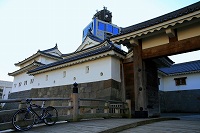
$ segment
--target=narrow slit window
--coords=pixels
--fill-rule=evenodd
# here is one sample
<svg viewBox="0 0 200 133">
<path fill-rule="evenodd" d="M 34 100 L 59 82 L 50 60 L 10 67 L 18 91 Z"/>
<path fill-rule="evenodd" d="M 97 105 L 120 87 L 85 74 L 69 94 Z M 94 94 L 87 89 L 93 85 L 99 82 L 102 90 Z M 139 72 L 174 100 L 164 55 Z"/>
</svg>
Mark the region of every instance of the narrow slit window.
<svg viewBox="0 0 200 133">
<path fill-rule="evenodd" d="M 63 71 L 63 78 L 67 77 L 66 76 L 66 71 Z"/>
<path fill-rule="evenodd" d="M 48 81 L 48 75 L 46 75 L 46 81 Z"/>
<path fill-rule="evenodd" d="M 24 81 L 24 85 L 27 85 L 27 81 Z"/>
<path fill-rule="evenodd" d="M 89 73 L 89 66 L 86 66 L 86 73 Z"/>
</svg>

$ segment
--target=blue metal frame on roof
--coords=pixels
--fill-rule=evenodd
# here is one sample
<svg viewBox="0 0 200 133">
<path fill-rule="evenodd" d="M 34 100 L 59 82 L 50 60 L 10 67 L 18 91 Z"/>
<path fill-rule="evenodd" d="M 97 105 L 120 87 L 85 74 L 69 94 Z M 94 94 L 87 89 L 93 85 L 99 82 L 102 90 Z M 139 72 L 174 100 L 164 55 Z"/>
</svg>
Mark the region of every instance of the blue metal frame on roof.
<svg viewBox="0 0 200 133">
<path fill-rule="evenodd" d="M 95 36 L 103 40 L 107 38 L 104 37 L 108 37 L 104 35 L 108 33 L 112 35 L 116 35 L 120 33 L 120 28 L 113 24 L 107 22 L 101 21 L 103 20 L 99 20 L 95 18 L 83 29 L 83 34 L 82 41 L 84 40 L 87 35 L 90 29 L 91 31 L 91 33 Z"/>
</svg>

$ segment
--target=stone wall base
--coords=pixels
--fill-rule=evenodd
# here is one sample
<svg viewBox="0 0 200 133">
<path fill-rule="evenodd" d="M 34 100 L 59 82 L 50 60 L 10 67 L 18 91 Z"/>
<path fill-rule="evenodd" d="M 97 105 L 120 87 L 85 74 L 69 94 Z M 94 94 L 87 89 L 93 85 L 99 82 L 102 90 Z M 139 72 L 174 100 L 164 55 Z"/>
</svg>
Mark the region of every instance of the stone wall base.
<svg viewBox="0 0 200 133">
<path fill-rule="evenodd" d="M 172 112 L 177 113 L 175 112 L 182 113 L 200 113 L 200 89 L 197 89 L 193 90 L 188 90 L 176 91 L 172 91 L 166 92 L 162 91 L 158 92 L 160 93 L 160 102 L 161 112 Z"/>
<path fill-rule="evenodd" d="M 115 100 L 122 100 L 122 90 L 121 83 L 116 81 L 112 79 L 108 79 L 110 80 L 99 81 L 86 83 L 82 83 L 78 84 L 79 99 L 80 98 L 92 98 L 96 99 Z M 28 98 L 69 98 L 72 93 L 73 84 L 71 85 L 55 86 L 51 87 L 41 88 L 34 88 L 30 90 L 12 93 L 9 95 L 9 99 Z M 51 101 L 46 104 L 47 105 L 54 105 L 61 106 L 66 105 L 66 107 L 68 103 L 64 103 L 61 101 Z M 8 103 L 10 104 L 5 104 L 4 109 L 9 109 L 18 108 L 18 103 Z M 90 104 L 91 104 L 91 102 L 87 102 Z"/>
</svg>

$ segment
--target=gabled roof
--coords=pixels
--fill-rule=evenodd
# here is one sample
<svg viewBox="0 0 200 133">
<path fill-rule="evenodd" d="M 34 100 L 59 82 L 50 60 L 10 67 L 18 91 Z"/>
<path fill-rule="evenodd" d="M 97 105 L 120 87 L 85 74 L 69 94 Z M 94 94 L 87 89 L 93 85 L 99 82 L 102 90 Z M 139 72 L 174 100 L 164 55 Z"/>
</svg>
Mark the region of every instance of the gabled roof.
<svg viewBox="0 0 200 133">
<path fill-rule="evenodd" d="M 200 72 L 200 60 L 196 60 L 198 61 L 184 62 L 186 63 L 175 64 L 170 67 L 164 68 L 160 68 L 159 70 L 167 75 L 176 75 L 190 73 Z"/>
<path fill-rule="evenodd" d="M 71 62 L 82 59 L 97 55 L 107 52 L 112 50 L 124 56 L 127 55 L 125 54 L 127 53 L 122 50 L 118 48 L 112 44 L 109 43 L 107 46 L 104 46 L 100 48 L 93 50 L 92 50 L 88 52 L 84 52 L 76 55 L 76 52 L 75 55 L 77 56 L 72 56 L 69 58 L 64 59 L 53 63 L 42 66 L 28 72 L 29 74 L 34 73 L 38 71 L 41 71 L 45 69 L 51 68 L 65 64 Z"/>
<path fill-rule="evenodd" d="M 91 33 L 91 30 L 89 30 L 86 36 L 82 42 L 82 44 L 78 47 L 76 51 L 80 51 L 80 50 L 84 49 L 85 46 L 88 45 L 88 42 L 86 41 L 90 40 L 91 41 L 92 40 L 93 45 L 95 42 L 95 45 L 101 43 L 105 41 L 103 40 L 102 40 Z"/>
<path fill-rule="evenodd" d="M 21 73 L 26 72 L 32 69 L 35 69 L 37 67 L 44 65 L 44 64 L 40 62 L 35 61 L 30 64 L 18 70 L 11 73 L 8 73 L 9 76 L 14 76 Z"/>
<path fill-rule="evenodd" d="M 36 53 L 29 57 L 25 59 L 24 60 L 14 64 L 17 66 L 19 66 L 31 60 L 34 60 L 37 56 L 41 55 L 51 58 L 58 60 L 63 58 L 58 56 L 57 56 L 47 53 L 45 53 L 56 49 L 57 49 L 57 44 L 55 47 L 50 49 L 44 50 L 42 51 L 38 50 L 37 53 Z"/>
<path fill-rule="evenodd" d="M 125 34 L 139 30 L 155 25 L 160 24 L 158 23 L 163 23 L 163 22 L 171 20 L 193 12 L 200 10 L 200 2 L 196 2 L 198 3 L 195 3 L 186 7 L 180 9 L 166 14 L 144 22 L 133 25 L 128 27 L 122 28 L 121 33 L 120 35 Z M 117 34 L 116 36 L 118 36 Z"/>
<path fill-rule="evenodd" d="M 48 52 L 58 49 L 57 42 L 55 46 L 55 47 L 48 49 L 41 51 L 44 52 Z"/>
</svg>

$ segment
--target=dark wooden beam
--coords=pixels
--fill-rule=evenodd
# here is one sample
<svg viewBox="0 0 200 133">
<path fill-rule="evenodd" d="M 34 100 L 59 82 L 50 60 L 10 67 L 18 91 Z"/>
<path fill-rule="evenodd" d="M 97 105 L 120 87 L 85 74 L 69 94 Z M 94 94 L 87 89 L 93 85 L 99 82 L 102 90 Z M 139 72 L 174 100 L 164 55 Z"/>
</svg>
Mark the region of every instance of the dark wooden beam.
<svg viewBox="0 0 200 133">
<path fill-rule="evenodd" d="M 134 52 L 133 59 L 134 61 L 133 65 L 134 69 L 134 88 L 135 100 L 135 117 L 148 117 L 147 111 L 146 109 L 147 105 L 146 107 L 147 102 L 146 97 L 146 90 L 144 86 L 144 75 L 142 55 L 142 46 L 140 41 L 140 44 L 133 46 L 133 54 Z"/>
<path fill-rule="evenodd" d="M 146 49 L 142 50 L 142 59 L 146 59 L 155 58 L 159 57 L 172 55 L 177 54 L 188 52 L 194 51 L 196 50 L 200 50 L 200 36 L 195 36 L 197 37 L 194 37 L 178 41 L 172 42 L 162 45 Z"/>
</svg>

